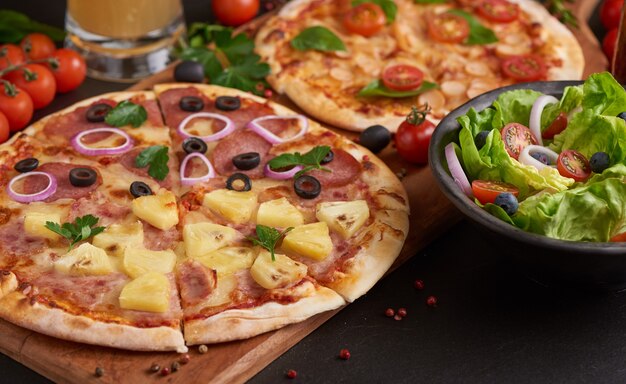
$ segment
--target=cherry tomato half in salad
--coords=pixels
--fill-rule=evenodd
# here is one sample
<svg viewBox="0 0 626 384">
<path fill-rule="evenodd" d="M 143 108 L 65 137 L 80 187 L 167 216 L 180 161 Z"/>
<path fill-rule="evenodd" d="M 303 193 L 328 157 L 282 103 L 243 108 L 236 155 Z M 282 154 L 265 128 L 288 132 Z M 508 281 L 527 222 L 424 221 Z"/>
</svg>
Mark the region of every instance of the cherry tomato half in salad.
<svg viewBox="0 0 626 384">
<path fill-rule="evenodd" d="M 600 11 L 600 20 L 606 30 L 610 30 L 619 26 L 621 14 L 622 7 L 624 6 L 624 0 L 605 0 L 602 4 Z"/>
<path fill-rule="evenodd" d="M 527 82 L 539 80 L 545 77 L 547 70 L 545 62 L 542 58 L 537 55 L 529 54 L 531 55 L 512 56 L 503 60 L 501 66 L 504 75 L 519 82 Z"/>
<path fill-rule="evenodd" d="M 482 0 L 478 6 L 478 12 L 480 15 L 488 20 L 495 22 L 506 23 L 511 22 L 517 19 L 519 15 L 519 9 L 518 5 L 509 2 L 505 0 Z"/>
<path fill-rule="evenodd" d="M 479 200 L 483 204 L 494 203 L 497 196 L 501 193 L 507 192 L 512 194 L 516 197 L 518 196 L 519 192 L 518 188 L 511 184 L 503 182 L 498 181 L 494 181 L 474 180 L 471 184 L 474 197 Z"/>
<path fill-rule="evenodd" d="M 536 145 L 537 141 L 529 128 L 519 123 L 510 123 L 501 129 L 501 136 L 504 142 L 505 148 L 508 154 L 513 158 L 517 160 L 525 147 L 529 145 Z"/>
<path fill-rule="evenodd" d="M 7 82 L 5 82 L 0 84 L 0 110 L 7 118 L 11 132 L 17 131 L 25 127 L 31 119 L 33 114 L 33 105 L 32 100 L 28 93 L 21 89 Z"/>
<path fill-rule="evenodd" d="M 258 13 L 260 6 L 260 0 L 212 0 L 211 5 L 213 13 L 219 22 L 228 26 L 239 26 L 253 19 Z"/>
<path fill-rule="evenodd" d="M 50 37 L 42 33 L 30 33 L 21 40 L 20 45 L 26 57 L 31 60 L 39 60 L 51 57 L 56 50 L 56 46 Z"/>
<path fill-rule="evenodd" d="M 35 64 L 28 64 L 13 71 L 9 72 L 4 78 L 25 91 L 30 95 L 33 102 L 34 109 L 39 109 L 44 107 L 51 103 L 54 98 L 56 91 L 56 83 L 54 77 L 49 69 L 43 65 Z"/>
<path fill-rule="evenodd" d="M 428 107 L 421 109 L 413 107 L 411 112 L 408 116 L 406 120 L 401 123 L 394 137 L 395 146 L 400 156 L 404 159 L 412 163 L 419 164 L 427 164 L 428 160 L 428 151 L 430 140 L 436 126 L 426 118 L 429 111 Z"/>
<path fill-rule="evenodd" d="M 86 64 L 84 59 L 76 52 L 70 49 L 63 48 L 56 51 L 53 56 L 58 62 L 58 67 L 52 67 L 52 72 L 55 78 L 58 92 L 63 93 L 73 90 L 82 84 L 86 76 Z"/>
<path fill-rule="evenodd" d="M 0 71 L 6 69 L 10 65 L 17 65 L 22 63 L 25 61 L 25 57 L 20 47 L 16 45 L 12 44 L 5 44 L 0 46 Z"/>
<path fill-rule="evenodd" d="M 555 135 L 559 134 L 567 127 L 568 121 L 567 114 L 561 111 L 555 119 L 546 129 L 542 134 L 543 139 L 553 139 Z"/>
<path fill-rule="evenodd" d="M 625 232 L 612 236 L 609 241 L 612 242 L 626 242 L 626 232 Z"/>
<path fill-rule="evenodd" d="M 371 36 L 379 32 L 383 28 L 386 23 L 386 17 L 384 12 L 379 5 L 372 3 L 363 3 L 351 9 L 345 16 L 343 20 L 344 27 L 352 33 L 358 34 L 367 37 Z"/>
<path fill-rule="evenodd" d="M 586 180 L 590 175 L 592 171 L 589 162 L 582 153 L 573 150 L 564 150 L 559 156 L 557 160 L 557 170 L 562 176 L 571 178 L 578 182 Z"/>
<path fill-rule="evenodd" d="M 382 74 L 382 81 L 385 86 L 386 87 L 393 90 L 402 91 L 416 89 L 422 85 L 424 74 L 419 68 L 409 65 L 401 65 L 395 65 L 387 67 Z"/>
<path fill-rule="evenodd" d="M 427 25 L 430 38 L 436 41 L 444 43 L 461 43 L 466 40 L 470 32 L 469 22 L 464 18 L 458 15 L 447 13 L 443 13 L 428 19 Z"/>
</svg>

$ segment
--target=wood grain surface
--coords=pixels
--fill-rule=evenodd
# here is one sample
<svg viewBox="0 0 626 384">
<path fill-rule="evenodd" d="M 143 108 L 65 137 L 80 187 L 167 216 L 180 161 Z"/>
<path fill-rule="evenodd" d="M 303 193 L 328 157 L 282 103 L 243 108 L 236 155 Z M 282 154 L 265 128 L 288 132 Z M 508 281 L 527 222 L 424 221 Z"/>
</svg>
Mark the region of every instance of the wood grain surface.
<svg viewBox="0 0 626 384">
<path fill-rule="evenodd" d="M 147 372 L 153 362 L 167 367 L 180 356 L 175 353 L 142 353 L 98 347 L 64 341 L 33 332 L 0 320 L 0 351 L 54 381 L 61 383 L 138 383 L 153 379 L 169 383 L 238 383 L 246 381 L 291 347 L 334 315 L 341 309 L 312 317 L 306 321 L 246 340 L 219 344 L 209 346 L 207 353 L 201 355 L 195 347 L 190 351 L 191 361 L 178 372 L 165 378 Z M 402 180 L 408 192 L 411 206 L 410 231 L 404 247 L 392 269 L 396 268 L 426 246 L 460 219 L 460 215 L 440 192 L 428 167 L 415 167 L 402 162 L 393 149 L 389 148 L 379 155 L 395 173 L 404 168 L 408 173 Z M 581 22 L 581 28 L 575 32 L 583 48 L 587 62 L 585 75 L 607 69 L 608 64 L 595 38 L 585 22 Z M 174 80 L 171 67 L 164 71 L 136 84 L 131 90 L 150 89 L 153 85 Z M 588 20 L 599 0 L 578 0 L 572 7 L 580 21 Z M 280 96 L 274 100 L 296 110 L 293 104 Z M 99 379 L 94 376 L 95 367 L 102 367 L 106 374 Z M 244 28 L 252 31 L 264 20 L 260 19 Z M 354 138 L 355 134 L 341 131 L 344 135 Z"/>
</svg>

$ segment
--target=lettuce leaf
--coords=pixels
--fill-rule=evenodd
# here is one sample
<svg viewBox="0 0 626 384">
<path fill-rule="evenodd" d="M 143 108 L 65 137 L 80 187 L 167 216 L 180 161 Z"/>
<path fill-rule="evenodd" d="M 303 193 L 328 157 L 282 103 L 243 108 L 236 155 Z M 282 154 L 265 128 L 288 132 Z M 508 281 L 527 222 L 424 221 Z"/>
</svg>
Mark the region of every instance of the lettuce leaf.
<svg viewBox="0 0 626 384">
<path fill-rule="evenodd" d="M 542 93 L 531 90 L 515 90 L 503 93 L 494 101 L 493 106 L 496 110 L 492 123 L 493 128 L 499 129 L 510 123 L 515 122 L 528 126 L 529 122 L 530 113 L 533 104 Z"/>
<path fill-rule="evenodd" d="M 590 76 L 585 82 L 583 86 L 583 95 L 582 105 L 584 110 L 591 110 L 596 114 L 600 114 L 608 116 L 616 116 L 626 110 L 626 92 L 622 86 L 614 79 L 610 73 L 606 72 L 602 72 Z"/>
<path fill-rule="evenodd" d="M 541 118 L 541 128 L 542 132 L 552 123 L 561 112 L 569 114 L 577 108 L 581 106 L 583 98 L 583 85 L 578 86 L 570 86 L 565 88 L 563 95 L 559 103 L 547 105 L 544 109 Z"/>
</svg>

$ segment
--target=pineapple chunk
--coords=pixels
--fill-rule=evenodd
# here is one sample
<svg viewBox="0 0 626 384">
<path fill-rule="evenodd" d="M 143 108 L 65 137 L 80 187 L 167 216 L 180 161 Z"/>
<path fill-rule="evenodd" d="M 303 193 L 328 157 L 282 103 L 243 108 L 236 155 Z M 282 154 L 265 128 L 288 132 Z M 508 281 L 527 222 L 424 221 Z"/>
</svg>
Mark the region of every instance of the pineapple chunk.
<svg viewBox="0 0 626 384">
<path fill-rule="evenodd" d="M 255 192 L 249 191 L 242 192 L 225 189 L 221 189 L 210 192 L 204 196 L 203 205 L 227 219 L 238 224 L 249 222 L 257 205 L 257 197 Z"/>
<path fill-rule="evenodd" d="M 216 270 L 219 275 L 224 275 L 231 274 L 245 268 L 250 268 L 255 260 L 256 252 L 252 248 L 242 247 L 225 247 L 198 257 L 197 260 L 208 268 Z"/>
<path fill-rule="evenodd" d="M 88 243 L 83 244 L 69 252 L 63 257 L 57 260 L 54 264 L 55 270 L 61 273 L 73 275 L 105 275 L 113 272 L 113 268 L 105 251 Z"/>
<path fill-rule="evenodd" d="M 135 215 L 153 226 L 162 230 L 167 230 L 178 224 L 179 221 L 177 205 L 175 196 L 172 192 L 161 189 L 158 194 L 154 195 L 143 196 L 136 198 L 132 201 L 132 210 Z"/>
<path fill-rule="evenodd" d="M 234 240 L 237 236 L 237 231 L 229 227 L 206 222 L 204 223 L 188 224 L 183 227 L 183 238 L 185 246 L 185 252 L 188 258 L 196 258 L 218 249 L 226 246 Z"/>
<path fill-rule="evenodd" d="M 284 197 L 282 198 L 265 202 L 260 205 L 257 215 L 257 224 L 273 227 L 281 228 L 294 227 L 304 224 L 304 218 L 301 212 Z"/>
<path fill-rule="evenodd" d="M 262 250 L 259 254 L 251 268 L 250 273 L 253 278 L 258 284 L 267 289 L 271 289 L 280 288 L 299 281 L 307 275 L 308 267 L 304 264 L 297 262 L 286 256 L 281 254 L 275 254 L 275 260 L 271 260 L 271 255 L 267 250 Z"/>
<path fill-rule="evenodd" d="M 95 236 L 92 241 L 93 245 L 103 249 L 110 255 L 120 257 L 124 255 L 124 251 L 128 248 L 133 249 L 143 248 L 144 237 L 143 224 L 139 221 L 129 224 L 114 224 L 109 226 L 101 233 Z"/>
<path fill-rule="evenodd" d="M 212 291 L 210 295 L 204 303 L 204 305 L 208 307 L 212 307 L 221 305 L 226 304 L 232 301 L 231 296 L 232 292 L 236 289 L 238 285 L 238 281 L 235 275 L 229 274 L 231 275 L 226 275 L 218 276 L 216 288 Z"/>
<path fill-rule="evenodd" d="M 121 308 L 125 309 L 152 312 L 165 312 L 169 309 L 170 303 L 170 282 L 166 276 L 157 272 L 149 272 L 133 280 L 125 285 L 120 294 L 119 299 Z"/>
<path fill-rule="evenodd" d="M 316 216 L 318 220 L 326 223 L 330 229 L 338 233 L 345 239 L 349 238 L 366 222 L 370 215 L 369 208 L 365 200 L 354 200 L 356 201 L 336 202 L 327 202 L 318 204 L 316 208 Z"/>
<path fill-rule="evenodd" d="M 317 260 L 323 260 L 330 254 L 333 248 L 333 244 L 329 234 L 329 230 L 328 226 L 324 221 L 295 227 L 292 231 L 288 232 L 283 241 L 282 246 L 284 250 L 296 253 Z"/>
<path fill-rule="evenodd" d="M 24 221 L 24 230 L 28 235 L 45 238 L 52 241 L 60 240 L 60 235 L 59 235 L 44 226 L 48 220 L 55 223 L 62 223 L 62 215 L 58 211 L 57 213 L 51 212 L 50 213 L 38 212 L 33 211 L 25 214 Z"/>
<path fill-rule="evenodd" d="M 168 273 L 173 271 L 176 261 L 176 255 L 172 250 L 154 251 L 146 249 L 139 249 L 127 248 L 124 253 L 123 264 L 124 269 L 129 276 L 135 278 L 152 271 L 163 273 Z"/>
</svg>

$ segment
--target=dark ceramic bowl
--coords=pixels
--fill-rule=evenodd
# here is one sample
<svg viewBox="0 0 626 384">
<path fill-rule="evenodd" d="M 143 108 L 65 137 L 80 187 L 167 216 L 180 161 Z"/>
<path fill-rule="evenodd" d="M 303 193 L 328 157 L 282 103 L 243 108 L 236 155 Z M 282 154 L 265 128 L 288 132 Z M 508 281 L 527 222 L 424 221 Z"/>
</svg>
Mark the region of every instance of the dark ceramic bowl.
<svg viewBox="0 0 626 384">
<path fill-rule="evenodd" d="M 518 89 L 531 89 L 560 98 L 565 87 L 583 83 L 578 81 L 554 81 L 519 84 L 497 89 L 477 97 L 451 112 L 437 127 L 432 137 L 429 149 L 429 162 L 433 173 L 442 191 L 461 212 L 471 221 L 476 224 L 493 244 L 499 247 L 503 256 L 510 258 L 531 278 L 545 285 L 588 288 L 606 290 L 621 290 L 626 288 L 626 246 L 622 243 L 599 243 L 564 241 L 526 232 L 506 223 L 484 211 L 465 195 L 450 176 L 445 159 L 444 149 L 447 144 L 454 141 L 458 144 L 458 136 L 460 128 L 457 118 L 465 114 L 472 107 L 479 111 L 491 106 L 494 100 L 503 92 Z M 471 253 L 471 245 L 467 246 Z"/>
</svg>

